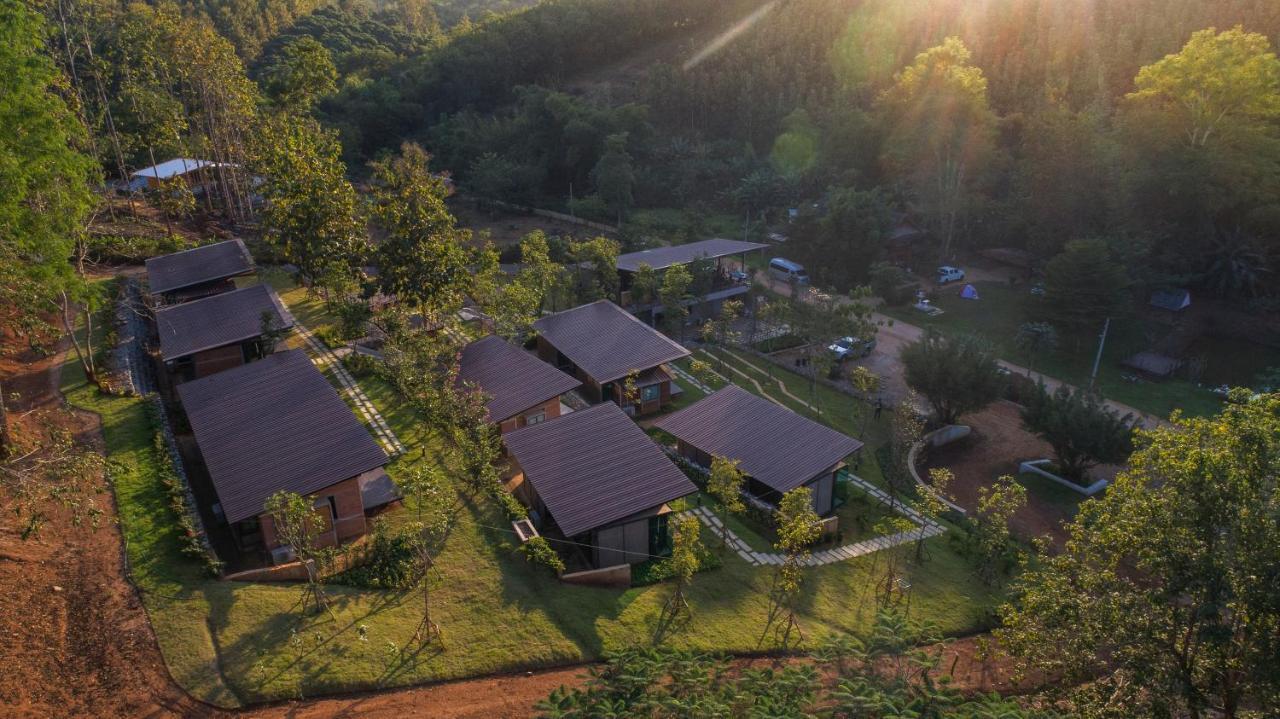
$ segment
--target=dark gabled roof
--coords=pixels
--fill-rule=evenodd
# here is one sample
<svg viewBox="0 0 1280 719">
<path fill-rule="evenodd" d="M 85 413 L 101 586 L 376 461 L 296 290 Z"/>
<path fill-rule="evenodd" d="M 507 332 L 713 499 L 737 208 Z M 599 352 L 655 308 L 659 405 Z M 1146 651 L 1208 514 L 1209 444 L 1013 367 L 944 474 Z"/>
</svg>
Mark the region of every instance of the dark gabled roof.
<svg viewBox="0 0 1280 719">
<path fill-rule="evenodd" d="M 863 443 L 734 385 L 729 385 L 682 410 L 657 420 L 653 425 L 707 454 L 737 461 L 743 473 L 780 492 L 785 492 L 800 486 L 861 448 Z"/>
<path fill-rule="evenodd" d="M 295 350 L 276 353 L 258 361 L 179 385 L 177 390 L 228 522 L 234 522 L 263 513 L 265 500 L 276 491 L 287 490 L 306 495 L 386 464 L 388 457 L 303 351 Z"/>
<path fill-rule="evenodd" d="M 252 257 L 240 239 L 233 239 L 149 259 L 145 262 L 151 294 L 156 294 L 175 291 L 190 286 L 251 273 L 254 268 Z"/>
<path fill-rule="evenodd" d="M 491 421 L 499 422 L 580 386 L 580 381 L 566 374 L 497 336 L 490 335 L 467 344 L 461 352 L 459 380 L 476 385 L 489 398 L 486 405 Z"/>
<path fill-rule="evenodd" d="M 601 300 L 544 317 L 536 321 L 533 326 L 546 340 L 592 378 L 601 383 L 617 380 L 634 370 L 642 371 L 690 355 L 689 351 L 660 333 L 608 300 Z"/>
<path fill-rule="evenodd" d="M 696 488 L 655 443 L 615 403 L 607 402 L 559 418 L 517 430 L 504 436 L 506 446 L 564 534 L 570 537 L 595 529 L 695 492 Z"/>
<path fill-rule="evenodd" d="M 261 316 L 264 311 L 272 313 L 279 328 L 292 328 L 294 319 L 271 288 L 265 285 L 254 285 L 248 287 L 174 306 L 157 309 L 155 315 L 162 357 L 167 362 L 202 351 L 259 337 L 262 332 Z"/>
<path fill-rule="evenodd" d="M 636 272 L 641 264 L 646 264 L 653 269 L 660 270 L 676 265 L 689 263 L 700 258 L 707 258 L 711 259 L 765 249 L 769 245 L 727 239 L 716 238 L 679 245 L 660 247 L 619 255 L 615 264 L 620 271 Z"/>
</svg>

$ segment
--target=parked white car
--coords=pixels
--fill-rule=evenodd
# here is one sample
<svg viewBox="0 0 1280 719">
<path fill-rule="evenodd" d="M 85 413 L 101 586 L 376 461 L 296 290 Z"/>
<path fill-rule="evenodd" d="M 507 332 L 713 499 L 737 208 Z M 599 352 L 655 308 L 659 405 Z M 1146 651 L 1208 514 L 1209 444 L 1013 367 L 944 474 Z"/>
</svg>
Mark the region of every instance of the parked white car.
<svg viewBox="0 0 1280 719">
<path fill-rule="evenodd" d="M 964 271 L 958 268 L 950 266 L 941 266 L 937 268 L 936 280 L 937 284 L 941 285 L 957 281 L 961 281 L 965 279 L 965 275 Z"/>
</svg>

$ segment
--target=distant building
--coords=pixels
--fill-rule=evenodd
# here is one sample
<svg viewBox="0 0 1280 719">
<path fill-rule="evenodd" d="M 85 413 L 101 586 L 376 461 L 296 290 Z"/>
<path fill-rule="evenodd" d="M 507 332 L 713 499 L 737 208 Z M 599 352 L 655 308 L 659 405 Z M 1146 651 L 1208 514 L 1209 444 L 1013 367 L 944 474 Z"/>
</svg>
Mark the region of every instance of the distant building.
<svg viewBox="0 0 1280 719">
<path fill-rule="evenodd" d="M 128 188 L 132 191 L 157 189 L 165 180 L 183 179 L 194 191 L 203 185 L 199 170 L 220 167 L 219 163 L 210 161 L 190 158 L 175 158 L 149 167 L 143 168 L 131 174 Z"/>
<path fill-rule="evenodd" d="M 233 239 L 148 259 L 145 263 L 150 294 L 159 304 L 171 304 L 206 297 L 235 289 L 234 278 L 253 274 L 255 270 L 254 261 L 241 239 Z"/>
<path fill-rule="evenodd" d="M 668 503 L 697 492 L 697 488 L 649 437 L 614 404 L 602 404 L 569 414 L 555 421 L 519 429 L 504 436 L 515 472 L 507 487 L 531 509 L 531 517 L 543 535 L 567 539 L 579 546 L 566 545 L 570 551 L 581 551 L 586 564 L 598 568 L 636 563 L 671 553 Z"/>
<path fill-rule="evenodd" d="M 692 298 L 685 303 L 691 307 L 691 316 L 695 318 L 709 318 L 718 314 L 723 301 L 746 294 L 751 289 L 745 274 L 736 274 L 721 260 L 737 256 L 741 268 L 745 268 L 748 254 L 766 249 L 769 245 L 726 239 L 716 238 L 679 245 L 659 247 L 620 255 L 617 260 L 621 291 L 620 303 L 629 310 L 651 321 L 665 310 L 657 300 L 642 303 L 633 301 L 631 290 L 635 274 L 642 265 L 647 265 L 659 274 L 675 265 L 687 265 L 700 260 L 713 260 L 714 273 L 709 286 L 697 297 Z"/>
<path fill-rule="evenodd" d="M 199 378 L 261 358 L 276 348 L 263 346 L 263 313 L 267 314 L 275 329 L 286 330 L 294 327 L 294 319 L 273 290 L 264 284 L 247 287 L 189 302 L 156 309 L 155 319 L 161 357 L 173 379 L 180 382 Z"/>
<path fill-rule="evenodd" d="M 689 351 L 608 300 L 602 300 L 540 318 L 532 325 L 537 332 L 536 344 L 539 357 L 583 382 L 583 392 L 591 402 L 615 402 L 629 413 L 639 415 L 655 412 L 670 402 L 677 390 L 663 365 L 690 355 Z M 633 374 L 640 397 L 631 404 L 623 396 L 627 378 Z"/>
<path fill-rule="evenodd" d="M 737 461 L 746 478 L 746 493 L 765 508 L 774 508 L 786 492 L 801 486 L 810 487 L 814 510 L 822 517 L 834 511 L 834 486 L 837 472 L 844 468 L 846 459 L 860 450 L 863 443 L 734 385 L 730 385 L 705 397 L 687 408 L 658 419 L 654 427 L 674 436 L 681 455 L 708 469 L 715 456 Z"/>
<path fill-rule="evenodd" d="M 486 396 L 489 420 L 498 424 L 502 433 L 554 419 L 561 415 L 561 395 L 580 386 L 581 382 L 501 338 L 491 335 L 469 343 L 462 349 L 458 381 L 474 386 Z"/>
<path fill-rule="evenodd" d="M 323 523 L 318 540 L 321 546 L 333 546 L 366 533 L 366 513 L 399 498 L 393 483 L 383 469 L 389 458 L 302 350 L 275 353 L 261 360 L 179 385 L 177 391 L 219 502 L 212 514 L 226 521 L 240 551 L 263 550 L 282 560 L 289 552 L 275 552 L 281 545 L 264 504 L 272 494 L 285 490 L 313 497 Z"/>
</svg>

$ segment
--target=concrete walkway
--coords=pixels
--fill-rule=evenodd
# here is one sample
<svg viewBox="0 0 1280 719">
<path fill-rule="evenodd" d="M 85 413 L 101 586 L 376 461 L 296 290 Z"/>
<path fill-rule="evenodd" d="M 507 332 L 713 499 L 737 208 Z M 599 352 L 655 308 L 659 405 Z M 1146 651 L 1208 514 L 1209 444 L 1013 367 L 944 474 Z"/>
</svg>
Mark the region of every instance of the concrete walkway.
<svg viewBox="0 0 1280 719">
<path fill-rule="evenodd" d="M 917 529 L 873 538 L 812 553 L 805 561 L 806 566 L 822 566 L 859 557 L 919 540 L 922 536 L 927 539 L 941 534 L 947 529 L 935 522 L 922 516 L 912 508 L 891 501 L 889 495 L 873 485 L 859 478 L 851 476 L 850 481 L 857 487 L 893 509 L 917 525 Z M 786 561 L 786 555 L 781 553 L 756 551 L 730 529 L 727 533 L 727 544 L 741 558 L 753 566 L 780 565 Z M 708 507 L 702 506 L 689 511 L 718 536 L 723 536 L 723 526 L 720 519 Z"/>
<path fill-rule="evenodd" d="M 321 340 L 317 338 L 303 325 L 295 322 L 294 330 L 304 341 L 312 357 L 312 361 L 319 369 L 328 371 L 339 384 L 343 392 L 373 431 L 376 438 L 390 456 L 394 457 L 405 452 L 405 448 L 392 431 L 384 419 L 337 357 Z"/>
</svg>

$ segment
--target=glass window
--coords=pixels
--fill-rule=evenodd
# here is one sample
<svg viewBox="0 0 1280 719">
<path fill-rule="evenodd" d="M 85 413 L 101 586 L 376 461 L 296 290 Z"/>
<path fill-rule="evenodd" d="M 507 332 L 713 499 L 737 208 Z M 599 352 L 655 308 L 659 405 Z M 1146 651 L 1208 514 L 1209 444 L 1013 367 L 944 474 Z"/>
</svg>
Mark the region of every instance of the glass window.
<svg viewBox="0 0 1280 719">
<path fill-rule="evenodd" d="M 541 411 L 524 416 L 527 427 L 528 426 L 539 424 L 545 420 L 545 411 Z"/>
<path fill-rule="evenodd" d="M 655 401 L 660 398 L 661 385 L 652 385 L 641 388 L 641 400 L 644 402 Z"/>
</svg>

